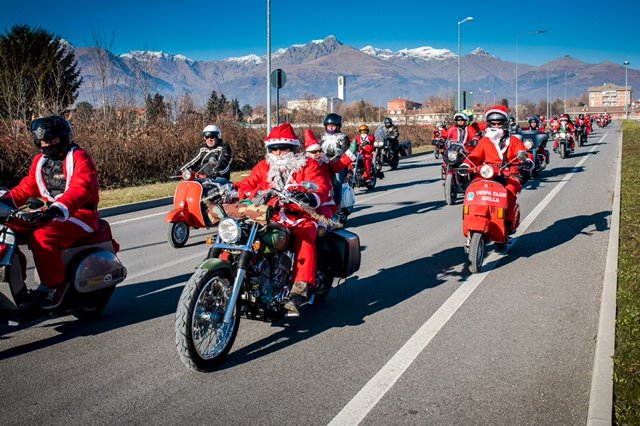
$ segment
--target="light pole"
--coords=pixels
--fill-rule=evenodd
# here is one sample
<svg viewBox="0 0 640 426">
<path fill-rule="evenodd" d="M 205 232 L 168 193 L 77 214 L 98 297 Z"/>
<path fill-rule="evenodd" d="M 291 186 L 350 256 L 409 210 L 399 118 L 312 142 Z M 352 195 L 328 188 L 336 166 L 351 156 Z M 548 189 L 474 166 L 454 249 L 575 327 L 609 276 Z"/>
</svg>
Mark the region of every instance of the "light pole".
<svg viewBox="0 0 640 426">
<path fill-rule="evenodd" d="M 516 36 L 516 53 L 515 68 L 516 72 L 515 87 L 516 88 L 515 92 L 515 98 L 516 124 L 518 121 L 518 46 L 519 38 L 523 36 L 529 35 L 542 34 L 548 32 L 545 30 L 538 30 L 533 32 L 523 33 Z"/>
<path fill-rule="evenodd" d="M 461 53 L 461 34 L 460 27 L 463 23 L 472 21 L 475 19 L 470 16 L 457 23 L 458 37 L 458 44 L 457 48 L 458 52 L 457 65 L 457 107 L 459 111 L 461 108 L 461 76 L 460 65 L 461 61 L 460 57 Z"/>
<path fill-rule="evenodd" d="M 627 80 L 628 65 L 631 63 L 628 61 L 624 61 L 625 69 L 625 119 L 628 119 L 628 111 L 630 102 L 630 98 L 628 103 L 628 100 L 627 102 L 628 92 L 628 78 Z"/>
<path fill-rule="evenodd" d="M 567 108 L 567 73 L 565 70 L 564 77 L 564 111 L 566 114 Z"/>
<path fill-rule="evenodd" d="M 271 75 L 271 0 L 267 0 L 267 72 L 266 78 L 267 92 L 266 94 L 267 98 L 267 118 L 266 129 L 267 137 L 271 130 L 271 85 L 270 81 Z"/>
</svg>

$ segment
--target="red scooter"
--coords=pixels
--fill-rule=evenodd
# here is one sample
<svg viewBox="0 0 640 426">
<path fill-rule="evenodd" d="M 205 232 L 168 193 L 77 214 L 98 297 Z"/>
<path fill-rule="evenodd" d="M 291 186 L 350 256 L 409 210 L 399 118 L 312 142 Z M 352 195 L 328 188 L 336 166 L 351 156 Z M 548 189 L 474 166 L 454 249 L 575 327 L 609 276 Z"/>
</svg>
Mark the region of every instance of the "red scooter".
<svg viewBox="0 0 640 426">
<path fill-rule="evenodd" d="M 486 164 L 480 167 L 479 171 L 481 178 L 473 179 L 466 189 L 463 208 L 463 234 L 467 239 L 465 248 L 470 264 L 469 268 L 472 273 L 480 272 L 484 258 L 486 242 L 494 242 L 496 250 L 504 250 L 509 240 L 509 234 L 519 226 L 520 216 L 519 204 L 515 205 L 515 212 L 514 223 L 509 226 L 506 221 L 507 207 L 507 188 L 495 178 L 508 175 L 508 169 L 509 163 L 501 167 Z M 528 159 L 527 151 L 521 151 L 516 158 L 522 161 Z"/>
<path fill-rule="evenodd" d="M 208 228 L 213 226 L 206 213 L 207 204 L 222 202 L 219 196 L 221 187 L 229 182 L 222 178 L 212 179 L 184 170 L 181 176 L 183 180 L 177 185 L 174 196 L 173 209 L 165 216 L 165 221 L 169 223 L 167 231 L 167 238 L 170 245 L 175 248 L 180 248 L 185 245 L 189 237 L 190 229 Z M 206 190 L 207 196 L 202 197 Z"/>
</svg>

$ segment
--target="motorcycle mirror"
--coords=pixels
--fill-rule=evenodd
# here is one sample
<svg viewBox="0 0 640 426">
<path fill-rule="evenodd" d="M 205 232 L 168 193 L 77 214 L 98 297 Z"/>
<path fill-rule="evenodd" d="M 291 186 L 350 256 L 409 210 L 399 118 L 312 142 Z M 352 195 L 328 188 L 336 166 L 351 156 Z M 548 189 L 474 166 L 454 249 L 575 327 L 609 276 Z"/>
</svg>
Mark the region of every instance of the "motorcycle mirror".
<svg viewBox="0 0 640 426">
<path fill-rule="evenodd" d="M 528 157 L 528 155 L 526 151 L 519 151 L 517 155 L 517 158 L 521 161 L 523 161 L 527 159 Z"/>
<path fill-rule="evenodd" d="M 38 209 L 44 206 L 44 202 L 40 199 L 32 197 L 27 200 L 26 205 L 29 209 Z"/>
</svg>

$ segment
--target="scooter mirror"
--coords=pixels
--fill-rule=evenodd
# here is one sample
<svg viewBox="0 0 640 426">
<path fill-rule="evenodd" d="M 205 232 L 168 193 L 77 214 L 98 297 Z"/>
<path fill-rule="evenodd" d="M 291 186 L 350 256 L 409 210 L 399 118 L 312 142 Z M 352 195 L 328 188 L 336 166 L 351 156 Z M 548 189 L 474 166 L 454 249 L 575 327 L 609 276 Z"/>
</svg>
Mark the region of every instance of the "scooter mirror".
<svg viewBox="0 0 640 426">
<path fill-rule="evenodd" d="M 301 184 L 301 186 L 308 190 L 314 191 L 318 189 L 319 188 L 317 184 L 313 182 L 307 181 L 303 181 Z"/>
<path fill-rule="evenodd" d="M 44 206 L 44 202 L 40 199 L 32 197 L 27 200 L 26 205 L 29 209 L 38 209 Z"/>
</svg>

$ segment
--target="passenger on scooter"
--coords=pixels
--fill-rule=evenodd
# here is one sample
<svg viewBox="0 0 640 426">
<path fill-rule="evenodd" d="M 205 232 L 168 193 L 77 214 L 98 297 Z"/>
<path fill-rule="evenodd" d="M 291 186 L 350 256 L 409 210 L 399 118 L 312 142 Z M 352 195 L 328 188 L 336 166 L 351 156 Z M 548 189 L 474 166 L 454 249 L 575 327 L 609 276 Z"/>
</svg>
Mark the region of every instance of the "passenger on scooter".
<svg viewBox="0 0 640 426">
<path fill-rule="evenodd" d="M 98 214 L 99 188 L 96 167 L 89 154 L 74 142 L 72 128 L 67 120 L 57 114 L 39 118 L 33 121 L 30 127 L 35 145 L 41 151 L 33 159 L 28 175 L 23 178 L 18 185 L 5 194 L 6 199 L 12 199 L 16 206 L 23 206 L 31 196 L 42 198 L 48 206 L 30 216 L 28 220 L 31 225 L 36 225 L 35 229 L 14 223 L 9 224 L 15 231 L 29 235 L 28 243 L 32 251 L 35 265 L 42 284 L 34 291 L 29 292 L 28 297 L 40 302 L 43 309 L 54 309 L 60 305 L 68 287 L 65 277 L 65 268 L 61 250 L 71 247 L 79 240 L 84 238 L 98 229 Z"/>
<path fill-rule="evenodd" d="M 521 140 L 509 134 L 509 120 L 506 107 L 500 105 L 491 108 L 485 112 L 485 117 L 488 127 L 475 148 L 464 161 L 461 167 L 481 166 L 485 163 L 499 168 L 506 164 L 510 163 L 506 170 L 504 181 L 507 192 L 508 205 L 506 214 L 507 224 L 510 233 L 514 233 L 520 223 L 513 223 L 519 221 L 515 217 L 515 208 L 517 200 L 517 194 L 521 191 L 522 185 L 520 180 L 516 177 L 523 172 L 528 173 L 534 168 L 530 153 L 528 159 L 523 162 L 517 159 L 517 154 L 521 151 L 528 151 Z"/>
<path fill-rule="evenodd" d="M 330 189 L 317 162 L 310 159 L 300 149 L 300 142 L 289 122 L 274 127 L 265 140 L 267 151 L 265 159 L 260 161 L 252 170 L 250 175 L 235 184 L 241 198 L 252 198 L 258 191 L 273 188 L 283 191 L 287 190 L 286 186 L 292 184 L 300 184 L 304 181 L 315 183 L 318 189 L 309 192 L 301 188 L 293 191 L 293 196 L 312 208 L 316 208 L 324 203 L 328 198 Z M 288 212 L 277 212 L 274 219 L 288 228 L 293 234 L 292 250 L 297 254 L 293 270 L 294 285 L 291 290 L 291 298 L 284 307 L 294 314 L 299 313 L 299 308 L 309 296 L 316 283 L 316 247 L 317 223 L 304 212 Z"/>
<path fill-rule="evenodd" d="M 310 128 L 305 131 L 305 152 L 308 157 L 314 159 L 322 171 L 322 175 L 328 187 L 332 188 L 333 184 L 333 177 L 338 173 L 347 168 L 356 158 L 355 154 L 356 148 L 356 144 L 355 140 L 351 143 L 349 148 L 341 157 L 330 160 L 328 156 L 323 152 L 319 143 Z M 316 208 L 316 211 L 328 219 L 331 219 L 340 207 L 335 201 L 332 195 L 329 195 L 328 199 Z M 341 187 L 335 190 L 341 192 Z"/>
<path fill-rule="evenodd" d="M 181 170 L 191 170 L 198 173 L 199 177 L 204 177 L 224 182 L 222 179 L 228 181 L 230 177 L 232 158 L 232 151 L 230 146 L 223 141 L 221 134 L 221 129 L 215 125 L 208 125 L 202 130 L 203 145 L 198 151 L 194 158 L 181 167 Z"/>
<path fill-rule="evenodd" d="M 350 143 L 349 137 L 345 134 L 341 132 L 342 121 L 342 117 L 335 113 L 330 113 L 324 118 L 323 123 L 325 131 L 320 138 L 320 144 L 323 152 L 327 155 L 330 160 L 339 159 L 349 149 Z M 343 169 L 338 174 L 333 176 L 332 180 L 333 184 L 333 197 L 337 205 L 341 205 L 341 199 L 342 195 L 339 190 L 347 174 L 347 170 Z"/>
</svg>

